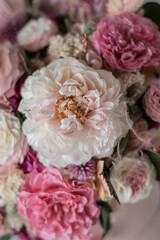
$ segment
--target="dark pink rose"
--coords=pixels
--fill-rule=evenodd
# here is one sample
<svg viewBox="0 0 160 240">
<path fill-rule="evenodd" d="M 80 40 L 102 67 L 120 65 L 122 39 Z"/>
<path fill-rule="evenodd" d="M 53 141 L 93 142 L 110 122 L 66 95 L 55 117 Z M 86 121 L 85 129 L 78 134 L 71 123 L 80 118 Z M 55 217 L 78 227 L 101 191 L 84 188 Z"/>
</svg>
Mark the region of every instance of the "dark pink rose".
<svg viewBox="0 0 160 240">
<path fill-rule="evenodd" d="M 20 190 L 19 196 L 17 200 L 17 207 L 18 211 L 28 224 L 33 234 L 43 239 L 52 240 L 54 239 L 59 240 L 65 239 L 66 240 L 72 240 L 85 239 L 85 236 L 87 236 L 91 229 L 91 226 L 95 223 L 99 216 L 99 208 L 96 204 L 94 192 L 90 186 L 88 182 L 81 182 L 74 180 L 69 181 L 64 180 L 61 174 L 58 169 L 52 168 L 46 168 L 40 174 L 35 170 L 27 175 L 25 181 Z"/>
<path fill-rule="evenodd" d="M 43 165 L 39 163 L 37 156 L 36 158 L 36 153 L 33 149 L 32 151 L 28 152 L 27 153 L 22 164 L 19 164 L 19 168 L 26 174 L 31 172 L 35 169 L 39 172 L 40 172 L 44 169 Z"/>
<path fill-rule="evenodd" d="M 148 116 L 154 121 L 160 123 L 160 80 L 158 80 L 153 83 L 145 94 L 143 98 L 143 106 Z"/>
<path fill-rule="evenodd" d="M 147 18 L 141 17 L 133 13 L 122 13 L 124 14 L 117 15 L 110 18 L 105 18 L 98 24 L 96 32 L 93 35 L 93 44 L 98 53 L 102 55 L 106 62 L 111 66 L 121 71 L 131 72 L 135 72 L 139 70 L 143 67 L 152 66 L 157 66 L 160 62 L 160 33 L 157 26 Z"/>
</svg>

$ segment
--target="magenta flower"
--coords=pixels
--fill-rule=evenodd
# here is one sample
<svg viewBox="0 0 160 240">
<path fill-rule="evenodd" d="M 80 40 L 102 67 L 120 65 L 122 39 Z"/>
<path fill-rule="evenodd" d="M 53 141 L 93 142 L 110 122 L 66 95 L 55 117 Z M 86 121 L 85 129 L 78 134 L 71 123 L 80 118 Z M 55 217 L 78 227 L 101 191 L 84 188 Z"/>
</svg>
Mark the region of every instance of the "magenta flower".
<svg viewBox="0 0 160 240">
<path fill-rule="evenodd" d="M 31 152 L 28 152 L 24 159 L 24 160 L 22 164 L 19 164 L 19 168 L 26 174 L 31 172 L 35 169 L 39 172 L 40 172 L 44 169 L 43 165 L 39 163 L 37 156 L 36 158 L 36 153 L 33 149 Z"/>
<path fill-rule="evenodd" d="M 14 90 L 14 95 L 7 100 L 10 102 L 10 103 L 13 109 L 14 108 L 18 108 L 19 103 L 21 99 L 20 91 L 23 86 L 24 82 L 26 78 L 26 77 L 24 74 L 17 83 Z"/>
<path fill-rule="evenodd" d="M 40 239 L 36 237 L 37 238 L 33 238 L 29 236 L 27 232 L 25 227 L 23 227 L 20 232 L 16 235 L 19 239 L 20 240 L 40 240 Z"/>
<path fill-rule="evenodd" d="M 86 164 L 77 165 L 71 164 L 67 166 L 69 167 L 67 167 L 70 172 L 73 173 L 74 177 L 80 180 L 84 180 L 92 176 L 93 174 L 94 176 L 95 170 L 95 161 L 93 160 L 88 161 Z"/>
<path fill-rule="evenodd" d="M 102 55 L 105 61 L 111 66 L 121 71 L 131 72 L 135 72 L 139 70 L 143 67 L 152 66 L 156 66 L 160 64 L 160 33 L 157 26 L 147 18 L 141 17 L 133 13 L 124 13 L 112 17 L 103 19 L 98 25 L 96 31 L 93 35 L 93 44 L 98 53 Z"/>
</svg>

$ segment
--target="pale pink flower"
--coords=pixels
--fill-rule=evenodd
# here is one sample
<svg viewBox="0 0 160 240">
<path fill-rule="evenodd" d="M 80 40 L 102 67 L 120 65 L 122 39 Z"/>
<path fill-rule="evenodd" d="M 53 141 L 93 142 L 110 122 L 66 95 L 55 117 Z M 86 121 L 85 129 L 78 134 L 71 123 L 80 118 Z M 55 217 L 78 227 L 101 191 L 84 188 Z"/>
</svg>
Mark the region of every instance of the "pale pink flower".
<svg viewBox="0 0 160 240">
<path fill-rule="evenodd" d="M 103 19 L 98 25 L 96 31 L 93 35 L 93 44 L 98 53 L 102 55 L 105 61 L 111 66 L 121 71 L 131 72 L 135 72 L 139 70 L 143 67 L 152 66 L 156 66 L 160 64 L 160 33 L 156 24 L 155 24 L 148 19 L 137 15 L 133 13 L 126 13 L 118 15 L 112 17 Z"/>
<path fill-rule="evenodd" d="M 18 15 L 24 12 L 24 1 L 22 0 L 0 0 L 0 29 L 2 29 L 11 19 L 16 17 Z"/>
<path fill-rule="evenodd" d="M 23 125 L 23 130 L 27 138 L 29 144 L 37 151 L 40 162 L 46 166 L 51 166 L 64 167 L 70 164 L 74 164 L 79 165 L 88 162 L 94 156 L 101 157 L 110 156 L 115 146 L 122 136 L 125 136 L 129 128 L 126 119 L 124 102 L 121 98 L 122 93 L 120 89 L 120 83 L 111 73 L 104 70 L 98 70 L 96 71 L 83 63 L 73 58 L 65 57 L 67 58 L 54 60 L 50 65 L 37 71 L 25 81 L 24 87 L 22 89 L 22 95 L 23 99 L 20 103 L 19 110 L 25 114 L 27 118 Z"/>
<path fill-rule="evenodd" d="M 44 18 L 41 17 L 40 19 L 34 20 L 29 21 L 19 32 L 17 36 L 17 40 L 20 46 L 27 50 L 32 52 L 37 51 L 45 47 L 49 44 L 49 38 L 56 33 L 57 33 L 58 29 L 58 28 L 55 22 L 51 21 L 50 19 Z"/>
<path fill-rule="evenodd" d="M 135 158 L 131 158 L 125 157 L 123 159 L 117 162 L 111 170 L 110 180 L 116 192 L 121 203 L 134 203 L 149 196 L 150 193 L 153 186 L 154 185 L 156 176 L 154 167 L 153 166 L 147 159 L 140 160 Z"/>
<path fill-rule="evenodd" d="M 22 162 L 23 160 L 23 158 L 27 151 L 28 147 L 26 140 L 22 132 L 20 124 L 18 118 L 17 118 L 13 115 L 7 112 L 1 110 L 0 113 L 0 130 L 1 128 L 0 135 L 0 165 L 4 165 L 14 163 Z"/>
<path fill-rule="evenodd" d="M 19 196 L 17 200 L 17 207 L 18 211 L 21 215 L 27 222 L 32 233 L 38 237 L 49 240 L 54 240 L 52 239 L 61 240 L 63 239 L 68 240 L 72 240 L 85 239 L 85 235 L 86 237 L 90 231 L 93 224 L 98 220 L 99 214 L 99 208 L 96 204 L 94 192 L 90 186 L 87 182 L 82 182 L 74 180 L 68 182 L 64 180 L 62 176 L 58 170 L 54 168 L 46 168 L 40 174 L 35 170 L 31 173 L 26 176 L 25 182 L 21 189 Z"/>
<path fill-rule="evenodd" d="M 147 114 L 153 121 L 158 122 L 160 123 L 160 80 L 158 80 L 152 83 L 152 84 L 145 94 L 143 98 L 143 106 Z"/>
<path fill-rule="evenodd" d="M 127 0 L 108 0 L 108 3 L 106 4 L 107 10 L 107 16 L 111 16 L 119 14 L 125 12 L 136 12 L 142 5 L 144 1 L 145 0 L 133 0 L 135 1 Z"/>
<path fill-rule="evenodd" d="M 14 46 L 9 42 L 7 41 L 3 43 L 0 43 L 0 85 L 0 97 L 2 97 L 4 95 L 8 98 L 14 95 L 14 88 L 17 81 L 19 79 L 23 72 L 21 66 L 20 68 L 19 61 L 18 52 L 15 46 Z"/>
<path fill-rule="evenodd" d="M 15 41 L 15 38 L 18 31 L 24 24 L 26 20 L 25 14 L 24 10 L 25 11 L 24 1 L 22 0 L 0 0 L 0 41 L 9 40 L 13 42 Z"/>
</svg>

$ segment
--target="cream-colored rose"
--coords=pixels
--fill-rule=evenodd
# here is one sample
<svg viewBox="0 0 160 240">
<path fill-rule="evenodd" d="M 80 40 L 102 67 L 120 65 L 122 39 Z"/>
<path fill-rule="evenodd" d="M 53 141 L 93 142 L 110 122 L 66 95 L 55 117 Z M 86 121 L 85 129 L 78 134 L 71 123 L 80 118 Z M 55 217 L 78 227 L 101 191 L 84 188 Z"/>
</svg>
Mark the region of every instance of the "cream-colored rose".
<svg viewBox="0 0 160 240">
<path fill-rule="evenodd" d="M 0 113 L 0 166 L 3 165 L 14 163 L 22 162 L 23 160 L 23 158 L 27 151 L 28 147 L 27 143 L 23 134 L 21 128 L 18 118 L 7 112 L 1 110 Z"/>
<path fill-rule="evenodd" d="M 10 165 L 8 165 L 0 168 L 0 206 L 3 206 L 9 203 L 16 203 L 16 201 L 19 191 L 19 189 L 24 180 L 24 176 L 22 172 L 23 171 L 18 170 L 16 165 L 14 164 Z"/>
<path fill-rule="evenodd" d="M 70 164 L 80 164 L 88 162 L 92 156 L 100 157 L 110 156 L 115 146 L 121 137 L 125 136 L 128 131 L 129 127 L 126 120 L 125 109 L 125 103 L 121 98 L 122 94 L 119 81 L 113 77 L 111 73 L 104 70 L 98 70 L 96 71 L 83 63 L 73 58 L 65 58 L 54 61 L 48 66 L 37 71 L 25 81 L 24 87 L 22 89 L 22 100 L 18 109 L 25 114 L 27 118 L 23 125 L 23 131 L 27 138 L 28 142 L 38 153 L 40 161 L 47 166 L 52 165 L 58 167 L 64 167 Z"/>
<path fill-rule="evenodd" d="M 116 192 L 121 203 L 134 203 L 149 196 L 150 193 L 153 186 L 154 185 L 156 176 L 154 167 L 153 166 L 147 159 L 140 160 L 135 158 L 131 158 L 125 157 L 124 158 L 116 163 L 112 169 L 111 172 L 110 180 Z"/>
<path fill-rule="evenodd" d="M 108 0 L 107 5 L 106 3 L 107 12 L 107 16 L 111 16 L 119 14 L 125 12 L 134 12 L 138 10 L 142 5 L 144 1 L 145 0 Z"/>
<path fill-rule="evenodd" d="M 43 18 L 41 17 L 40 19 L 34 20 L 29 21 L 19 32 L 17 36 L 17 40 L 20 46 L 21 46 L 25 49 L 32 52 L 37 51 L 48 45 L 49 41 L 49 38 L 57 32 L 58 30 L 56 23 L 50 20 L 51 19 Z"/>
</svg>

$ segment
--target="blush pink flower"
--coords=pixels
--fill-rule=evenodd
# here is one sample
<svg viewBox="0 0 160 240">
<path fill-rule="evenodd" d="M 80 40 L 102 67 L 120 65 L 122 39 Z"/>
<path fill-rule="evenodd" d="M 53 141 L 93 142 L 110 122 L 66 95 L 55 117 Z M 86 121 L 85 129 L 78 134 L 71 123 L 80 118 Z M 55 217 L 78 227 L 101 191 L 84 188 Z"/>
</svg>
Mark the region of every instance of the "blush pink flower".
<svg viewBox="0 0 160 240">
<path fill-rule="evenodd" d="M 58 28 L 55 22 L 51 21 L 50 19 L 44 18 L 41 17 L 40 19 L 34 20 L 29 21 L 19 32 L 17 36 L 17 40 L 20 46 L 29 51 L 34 52 L 39 50 L 45 47 L 49 44 L 49 38 L 56 33 L 57 33 L 58 29 Z"/>
<path fill-rule="evenodd" d="M 117 162 L 111 170 L 110 180 L 116 192 L 121 203 L 134 203 L 149 196 L 150 193 L 153 186 L 155 182 L 155 176 L 156 178 L 155 170 L 152 164 L 146 159 L 140 160 L 135 158 L 131 158 L 125 157 L 123 159 Z"/>
<path fill-rule="evenodd" d="M 143 98 L 143 106 L 148 116 L 154 121 L 160 123 L 160 80 L 157 80 L 152 84 L 145 94 Z"/>
<path fill-rule="evenodd" d="M 4 95 L 8 98 L 14 95 L 14 88 L 17 80 L 19 79 L 23 72 L 19 64 L 19 59 L 17 50 L 10 42 L 6 41 L 6 42 L 0 44 L 0 86 L 0 97 L 2 97 Z"/>
<path fill-rule="evenodd" d="M 18 118 L 17 118 L 13 115 L 5 111 L 0 110 L 0 166 L 6 165 L 8 164 L 22 162 L 25 155 L 28 149 L 28 146 L 25 138 L 22 132 L 20 124 Z"/>
<path fill-rule="evenodd" d="M 74 180 L 68 182 L 64 180 L 62 176 L 58 170 L 54 168 L 46 168 L 40 174 L 35 170 L 31 173 L 27 175 L 25 181 L 24 185 L 22 185 L 19 196 L 17 200 L 17 207 L 18 211 L 22 217 L 26 220 L 28 224 L 30 229 L 34 235 L 43 239 L 52 240 L 54 239 L 59 240 L 65 239 L 66 240 L 73 240 L 84 239 L 90 231 L 93 224 L 95 223 L 99 216 L 99 208 L 96 204 L 94 193 L 90 186 L 87 182 L 81 182 Z"/>
<path fill-rule="evenodd" d="M 136 12 L 142 5 L 144 1 L 145 0 L 133 0 L 135 1 L 127 0 L 108 0 L 107 5 L 106 3 L 107 11 L 107 15 L 110 16 L 116 15 L 121 13 L 124 12 Z"/>
<path fill-rule="evenodd" d="M 111 155 L 115 146 L 122 136 L 125 136 L 129 128 L 125 114 L 124 101 L 121 97 L 122 93 L 120 87 L 120 83 L 111 73 L 104 70 L 95 70 L 73 58 L 67 57 L 63 59 L 57 59 L 47 66 L 37 71 L 31 76 L 27 78 L 21 92 L 22 94 L 22 99 L 19 106 L 19 111 L 25 114 L 26 119 L 23 125 L 23 131 L 27 138 L 29 144 L 37 151 L 39 160 L 43 165 L 48 166 L 65 167 L 70 164 L 74 164 L 78 165 L 86 163 L 94 156 L 99 158 Z"/>
<path fill-rule="evenodd" d="M 121 71 L 131 72 L 135 72 L 139 70 L 143 67 L 152 66 L 157 66 L 160 62 L 160 33 L 157 26 L 147 18 L 141 17 L 133 13 L 125 13 L 123 14 L 117 15 L 110 18 L 103 19 L 98 25 L 96 31 L 93 35 L 93 44 L 98 53 L 102 55 L 106 62 L 111 66 Z"/>
</svg>

